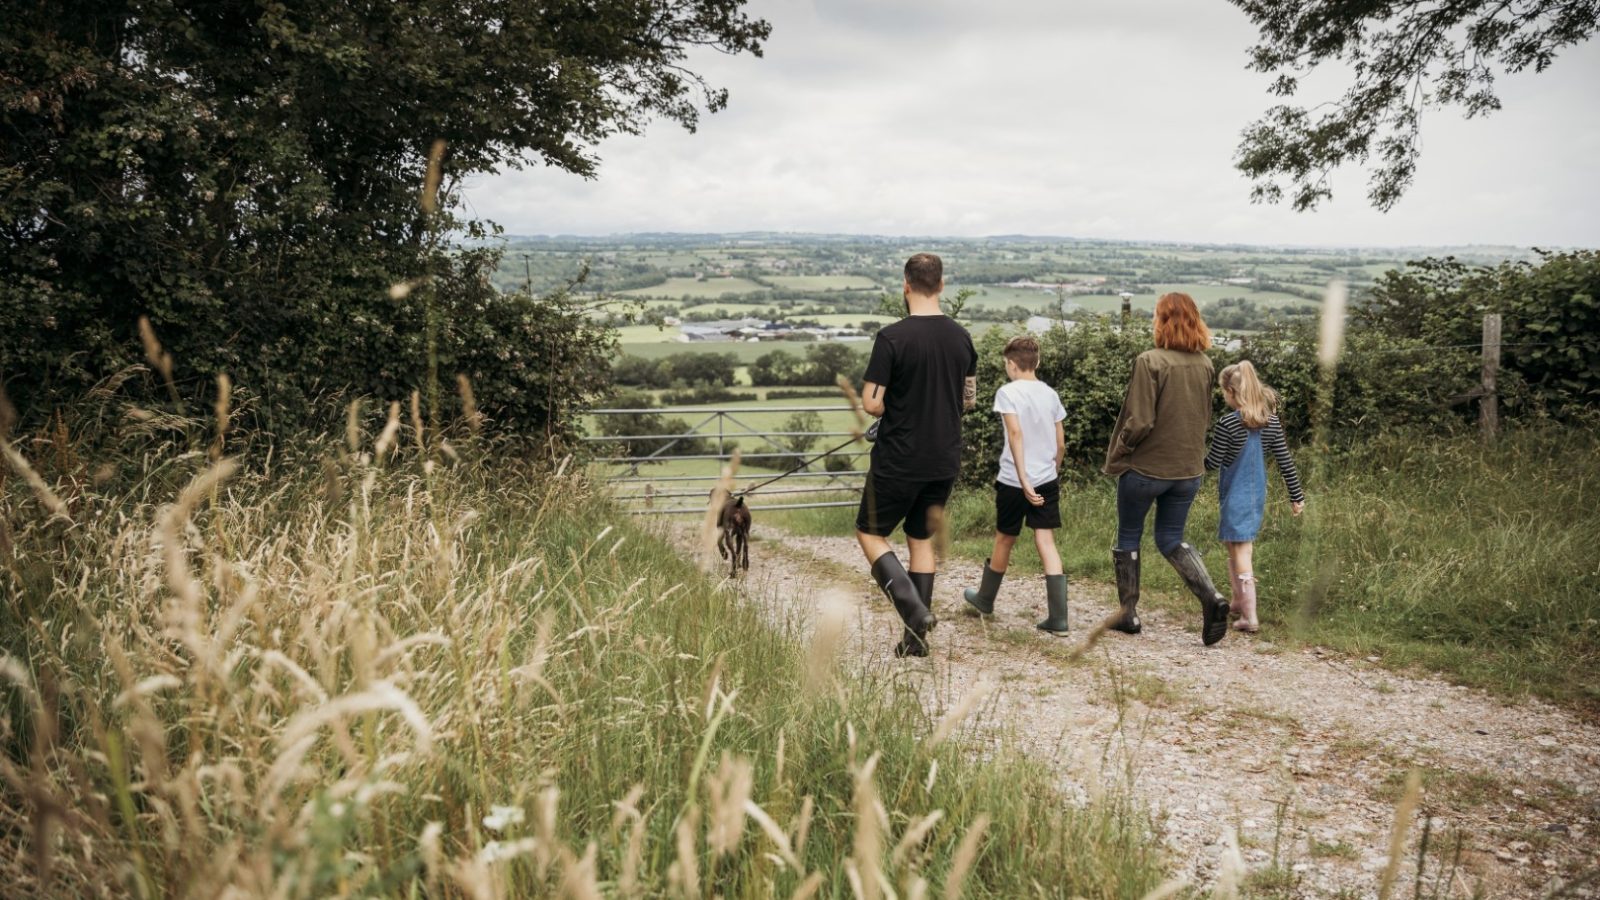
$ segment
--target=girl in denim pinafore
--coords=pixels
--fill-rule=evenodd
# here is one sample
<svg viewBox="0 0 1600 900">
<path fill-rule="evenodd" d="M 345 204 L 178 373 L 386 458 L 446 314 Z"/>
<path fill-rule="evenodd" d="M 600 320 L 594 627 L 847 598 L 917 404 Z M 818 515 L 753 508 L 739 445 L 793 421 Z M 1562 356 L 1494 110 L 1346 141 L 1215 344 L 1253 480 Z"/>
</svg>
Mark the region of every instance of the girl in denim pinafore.
<svg viewBox="0 0 1600 900">
<path fill-rule="evenodd" d="M 1238 630 L 1253 633 L 1259 630 L 1256 599 L 1256 580 L 1253 571 L 1253 543 L 1262 526 L 1267 489 L 1266 452 L 1271 452 L 1287 487 L 1293 512 L 1297 517 L 1303 508 L 1304 494 L 1278 418 L 1275 414 L 1277 394 L 1260 381 L 1252 364 L 1246 361 L 1223 368 L 1219 380 L 1226 402 L 1233 410 L 1217 421 L 1205 463 L 1208 469 L 1219 469 L 1219 538 L 1227 548 L 1232 596 L 1230 611 L 1237 617 L 1233 627 Z"/>
<path fill-rule="evenodd" d="M 1262 444 L 1262 428 L 1247 429 L 1245 444 L 1233 462 L 1221 469 L 1218 480 L 1220 505 L 1218 537 L 1223 543 L 1253 542 L 1260 529 L 1263 518 L 1267 486 L 1265 459 Z"/>
</svg>

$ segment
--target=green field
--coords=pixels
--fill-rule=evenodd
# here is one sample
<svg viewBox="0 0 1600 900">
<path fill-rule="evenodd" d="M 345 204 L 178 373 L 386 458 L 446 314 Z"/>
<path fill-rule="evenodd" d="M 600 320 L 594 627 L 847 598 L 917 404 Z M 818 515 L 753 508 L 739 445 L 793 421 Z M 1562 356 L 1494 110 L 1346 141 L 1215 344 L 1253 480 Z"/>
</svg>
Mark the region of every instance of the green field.
<svg viewBox="0 0 1600 900">
<path fill-rule="evenodd" d="M 1271 291 L 1259 291 L 1245 285 L 1190 283 L 1154 284 L 1152 294 L 1135 294 L 1134 303 L 1141 306 L 1141 299 L 1153 310 L 1155 299 L 1165 292 L 1178 291 L 1190 294 L 1202 307 L 1217 300 L 1228 297 L 1237 297 L 1251 300 L 1258 305 L 1278 306 L 1318 302 L 1290 294 Z M 1119 303 L 1118 298 L 1103 298 Z"/>
<path fill-rule="evenodd" d="M 715 299 L 727 294 L 742 295 L 763 293 L 768 289 L 748 279 L 739 277 L 712 277 L 703 279 L 674 277 L 659 285 L 619 292 L 619 296 L 670 298 L 689 297 L 694 298 Z"/>
<path fill-rule="evenodd" d="M 784 290 L 834 291 L 839 290 L 880 290 L 882 286 L 867 278 L 861 276 L 839 275 L 807 275 L 805 276 L 766 276 L 765 280 Z"/>
<path fill-rule="evenodd" d="M 681 311 L 683 315 L 698 313 L 706 313 L 717 314 L 719 310 L 727 313 L 729 317 L 736 318 L 748 315 L 763 314 L 772 308 L 771 304 L 763 304 L 744 302 L 723 302 L 711 301 L 683 307 Z"/>
<path fill-rule="evenodd" d="M 619 342 L 623 344 L 653 344 L 668 343 L 679 344 L 678 339 L 681 333 L 676 326 L 632 325 L 617 328 Z"/>
<path fill-rule="evenodd" d="M 742 342 L 705 342 L 689 343 L 673 341 L 631 341 L 624 339 L 619 346 L 623 354 L 648 359 L 659 359 L 683 353 L 721 353 L 733 355 L 739 363 L 747 364 L 775 349 L 786 349 L 798 355 L 804 352 L 805 344 L 789 344 Z"/>
<path fill-rule="evenodd" d="M 992 284 L 969 286 L 976 293 L 967 300 L 969 306 L 973 308 L 986 307 L 1004 308 L 1015 305 L 1020 305 L 1037 312 L 1057 308 L 1058 300 L 1054 293 L 1038 289 L 1020 288 Z M 946 297 L 954 297 L 955 291 L 967 286 L 959 285 L 947 289 Z"/>
<path fill-rule="evenodd" d="M 679 301 L 663 299 L 636 297 L 618 295 L 609 298 L 599 305 L 599 311 L 621 314 L 635 312 L 641 308 L 648 309 L 659 309 L 663 308 L 674 309 L 679 306 Z M 584 295 L 580 298 L 587 303 L 594 303 L 600 299 L 594 295 Z"/>
</svg>

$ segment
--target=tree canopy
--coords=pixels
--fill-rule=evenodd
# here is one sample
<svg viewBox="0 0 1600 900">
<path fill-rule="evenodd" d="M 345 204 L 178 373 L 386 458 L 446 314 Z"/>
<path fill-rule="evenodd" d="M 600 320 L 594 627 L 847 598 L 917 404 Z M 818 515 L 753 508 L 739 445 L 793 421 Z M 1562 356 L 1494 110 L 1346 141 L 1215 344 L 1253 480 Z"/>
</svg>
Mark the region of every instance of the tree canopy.
<svg viewBox="0 0 1600 900">
<path fill-rule="evenodd" d="M 533 162 L 592 177 L 597 140 L 663 119 L 694 129 L 701 112 L 721 109 L 728 96 L 688 68 L 697 47 L 759 55 L 769 25 L 744 14 L 742 0 L 309 0 L 173 2 L 146 0 L 0 0 L 0 326 L 0 363 L 18 404 L 93 382 L 137 357 L 136 320 L 145 314 L 198 385 L 216 371 L 232 371 L 236 383 L 279 390 L 278 406 L 292 409 L 302 398 L 330 388 L 393 396 L 416 383 L 422 299 L 388 296 L 388 285 L 430 277 L 446 313 L 445 353 L 476 331 L 491 298 L 484 251 L 457 253 L 437 239 L 442 233 L 486 237 L 488 227 L 450 217 L 451 188 L 464 177 Z M 429 222 L 417 205 L 430 147 L 441 139 L 445 213 Z"/>
<path fill-rule="evenodd" d="M 1259 27 L 1261 40 L 1251 51 L 1250 69 L 1277 76 L 1270 91 L 1279 97 L 1296 98 L 1302 75 L 1330 62 L 1348 67 L 1351 81 L 1340 100 L 1311 109 L 1287 103 L 1274 106 L 1244 131 L 1237 166 L 1254 181 L 1252 199 L 1276 203 L 1287 197 L 1297 211 L 1311 209 L 1331 197 L 1330 175 L 1343 164 L 1370 165 L 1368 200 L 1380 210 L 1389 210 L 1409 188 L 1416 170 L 1422 113 L 1429 108 L 1458 107 L 1470 118 L 1491 113 L 1502 106 L 1494 88 L 1498 75 L 1550 68 L 1560 51 L 1592 36 L 1600 18 L 1600 0 L 1263 0 L 1231 0 Z"/>
</svg>

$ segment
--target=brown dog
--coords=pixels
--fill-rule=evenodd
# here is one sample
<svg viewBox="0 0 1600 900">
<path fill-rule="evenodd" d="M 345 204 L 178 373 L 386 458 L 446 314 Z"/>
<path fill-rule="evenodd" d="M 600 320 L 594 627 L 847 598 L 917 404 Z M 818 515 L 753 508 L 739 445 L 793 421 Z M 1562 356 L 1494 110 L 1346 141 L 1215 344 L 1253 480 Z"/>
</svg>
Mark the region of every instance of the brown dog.
<svg viewBox="0 0 1600 900">
<path fill-rule="evenodd" d="M 737 577 L 740 566 L 747 571 L 749 567 L 748 538 L 752 523 L 751 513 L 742 496 L 728 498 L 718 513 L 717 524 L 721 531 L 718 547 L 723 559 L 731 559 L 730 578 Z"/>
</svg>

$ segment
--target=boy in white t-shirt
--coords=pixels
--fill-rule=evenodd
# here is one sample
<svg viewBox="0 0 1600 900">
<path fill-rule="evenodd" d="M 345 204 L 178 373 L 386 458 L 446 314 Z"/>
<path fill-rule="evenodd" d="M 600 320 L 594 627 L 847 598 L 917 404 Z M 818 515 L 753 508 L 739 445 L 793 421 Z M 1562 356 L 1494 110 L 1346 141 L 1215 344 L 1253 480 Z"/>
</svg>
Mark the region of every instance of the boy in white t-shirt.
<svg viewBox="0 0 1600 900">
<path fill-rule="evenodd" d="M 1034 542 L 1044 569 L 1048 617 L 1036 627 L 1057 636 L 1068 634 L 1067 581 L 1052 532 L 1061 525 L 1058 472 L 1065 450 L 1063 423 L 1066 414 L 1057 392 L 1036 377 L 1040 349 L 1037 339 L 1027 335 L 1011 339 L 1003 351 L 1009 383 L 997 390 L 993 409 L 1002 416 L 1006 436 L 996 479 L 996 532 L 993 553 L 985 565 L 980 588 L 965 590 L 964 599 L 984 616 L 993 614 L 994 601 L 1024 521 L 1034 532 Z"/>
</svg>

